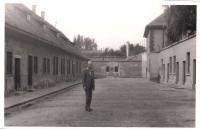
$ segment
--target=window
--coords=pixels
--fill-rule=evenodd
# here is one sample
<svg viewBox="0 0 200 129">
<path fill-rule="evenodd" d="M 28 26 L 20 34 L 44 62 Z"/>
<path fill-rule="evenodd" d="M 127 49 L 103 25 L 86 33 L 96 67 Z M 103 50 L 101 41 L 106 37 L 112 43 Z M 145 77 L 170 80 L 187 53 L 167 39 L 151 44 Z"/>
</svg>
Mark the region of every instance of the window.
<svg viewBox="0 0 200 129">
<path fill-rule="evenodd" d="M 67 60 L 67 74 L 70 74 L 70 60 Z"/>
<path fill-rule="evenodd" d="M 46 70 L 47 59 L 45 58 L 43 58 L 43 73 L 44 73 L 48 72 Z"/>
<path fill-rule="evenodd" d="M 187 52 L 187 73 L 190 73 L 190 52 Z"/>
<path fill-rule="evenodd" d="M 65 74 L 65 59 L 63 57 L 61 60 L 61 73 L 62 75 Z"/>
<path fill-rule="evenodd" d="M 72 72 L 73 76 L 75 72 L 74 68 L 74 64 L 75 65 L 73 60 L 71 60 Z"/>
<path fill-rule="evenodd" d="M 6 65 L 6 73 L 8 74 L 12 74 L 12 66 L 13 60 L 13 56 L 12 52 L 7 52 L 6 55 L 6 60 L 7 58 Z"/>
<path fill-rule="evenodd" d="M 34 56 L 34 73 L 37 74 L 38 72 L 38 57 L 36 56 Z"/>
<path fill-rule="evenodd" d="M 59 75 L 58 74 L 58 68 L 59 60 L 57 56 L 56 59 L 56 65 L 54 66 L 56 66 L 55 70 L 55 74 Z"/>
<path fill-rule="evenodd" d="M 150 32 L 150 39 L 149 44 L 150 42 L 149 48 L 150 46 L 150 52 L 154 51 L 154 31 L 152 29 Z"/>
<path fill-rule="evenodd" d="M 106 72 L 109 72 L 109 66 L 106 67 Z"/>
<path fill-rule="evenodd" d="M 118 72 L 118 66 L 115 66 L 115 72 Z"/>
<path fill-rule="evenodd" d="M 170 69 L 170 73 L 172 73 L 172 57 L 170 57 L 170 67 L 169 65 Z"/>
<path fill-rule="evenodd" d="M 47 69 L 47 71 L 46 69 L 47 73 L 50 73 L 50 59 L 47 59 L 47 67 L 46 65 Z"/>
<path fill-rule="evenodd" d="M 54 55 L 53 60 L 53 75 L 57 74 L 56 73 L 55 66 L 56 68 L 56 57 Z"/>
<path fill-rule="evenodd" d="M 176 68 L 176 56 L 174 56 L 173 59 L 173 71 L 175 74 Z"/>
</svg>

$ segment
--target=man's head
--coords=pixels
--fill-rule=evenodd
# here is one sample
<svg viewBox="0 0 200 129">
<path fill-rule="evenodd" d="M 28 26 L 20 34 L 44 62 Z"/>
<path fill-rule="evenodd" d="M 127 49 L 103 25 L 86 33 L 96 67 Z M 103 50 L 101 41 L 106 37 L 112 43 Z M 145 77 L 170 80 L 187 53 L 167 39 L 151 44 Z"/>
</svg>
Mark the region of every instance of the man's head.
<svg viewBox="0 0 200 129">
<path fill-rule="evenodd" d="M 92 67 L 92 61 L 90 59 L 88 62 L 88 68 L 91 69 Z"/>
</svg>

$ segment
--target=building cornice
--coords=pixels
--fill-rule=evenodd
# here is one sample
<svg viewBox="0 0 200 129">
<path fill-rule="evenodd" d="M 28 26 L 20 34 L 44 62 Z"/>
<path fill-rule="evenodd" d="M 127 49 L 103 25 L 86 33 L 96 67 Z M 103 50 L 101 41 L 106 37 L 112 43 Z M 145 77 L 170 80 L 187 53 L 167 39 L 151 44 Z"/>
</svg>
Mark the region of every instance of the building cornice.
<svg viewBox="0 0 200 129">
<path fill-rule="evenodd" d="M 183 42 L 192 38 L 196 37 L 196 34 L 192 35 L 191 35 L 186 38 L 183 39 L 173 43 L 173 44 L 170 45 L 166 47 L 161 49 L 161 51 L 163 51 L 177 45 Z"/>
</svg>

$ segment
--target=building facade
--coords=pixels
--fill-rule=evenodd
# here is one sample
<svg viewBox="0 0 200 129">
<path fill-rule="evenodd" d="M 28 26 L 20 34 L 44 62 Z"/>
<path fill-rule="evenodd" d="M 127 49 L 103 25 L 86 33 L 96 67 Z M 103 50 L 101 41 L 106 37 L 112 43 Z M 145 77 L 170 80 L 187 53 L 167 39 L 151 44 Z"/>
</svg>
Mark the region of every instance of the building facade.
<svg viewBox="0 0 200 129">
<path fill-rule="evenodd" d="M 193 88 L 194 90 L 196 83 L 196 34 L 188 36 L 186 36 L 181 40 L 170 45 L 167 45 L 167 40 L 166 27 L 167 25 L 166 14 L 164 13 L 155 19 L 145 27 L 144 37 L 148 40 L 146 40 L 147 46 L 147 79 L 157 81 L 163 83 L 176 84 L 177 87 L 189 88 Z"/>
<path fill-rule="evenodd" d="M 94 68 L 96 77 L 98 78 L 105 77 L 114 77 L 131 78 L 142 77 L 142 60 L 137 57 L 133 59 L 134 58 L 127 59 L 127 57 L 121 57 L 109 56 L 105 57 L 99 56 L 95 56 L 97 57 L 87 57 L 90 58 L 93 62 Z"/>
<path fill-rule="evenodd" d="M 5 7 L 5 95 L 18 91 L 24 91 L 51 86 L 58 82 L 65 81 L 71 81 L 77 79 L 81 76 L 81 69 L 86 64 L 87 58 L 81 55 L 78 49 L 74 48 L 72 44 L 64 34 L 60 31 L 47 22 L 44 18 L 44 11 L 41 17 L 34 13 L 35 9 L 31 10 L 21 4 L 6 4 Z"/>
</svg>

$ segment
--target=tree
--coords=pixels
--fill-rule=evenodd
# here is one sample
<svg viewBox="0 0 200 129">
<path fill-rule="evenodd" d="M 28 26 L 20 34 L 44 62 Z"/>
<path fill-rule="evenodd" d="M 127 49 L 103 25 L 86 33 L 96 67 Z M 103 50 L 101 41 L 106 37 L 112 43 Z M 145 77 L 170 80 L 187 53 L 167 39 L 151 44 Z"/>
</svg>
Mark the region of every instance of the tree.
<svg viewBox="0 0 200 129">
<path fill-rule="evenodd" d="M 105 49 L 103 53 L 104 56 L 126 56 L 126 45 L 124 44 L 121 46 L 120 46 L 119 50 L 115 50 L 108 48 Z M 130 53 L 130 55 L 136 55 L 145 51 L 145 47 L 142 46 L 138 44 L 133 44 L 129 43 L 130 47 L 129 45 Z"/>
<path fill-rule="evenodd" d="M 84 36 L 80 35 L 79 34 L 76 38 L 75 36 L 73 41 L 76 47 L 80 49 L 87 50 L 97 50 L 97 43 L 94 41 L 96 40 L 88 37 L 84 38 Z"/>
<path fill-rule="evenodd" d="M 196 33 L 196 5 L 173 5 L 169 7 L 168 6 L 166 10 L 165 9 L 165 13 L 167 14 L 167 36 L 169 44 L 170 44 L 177 41 L 181 39 L 185 36 L 187 35 L 191 35 L 195 33 Z"/>
</svg>

